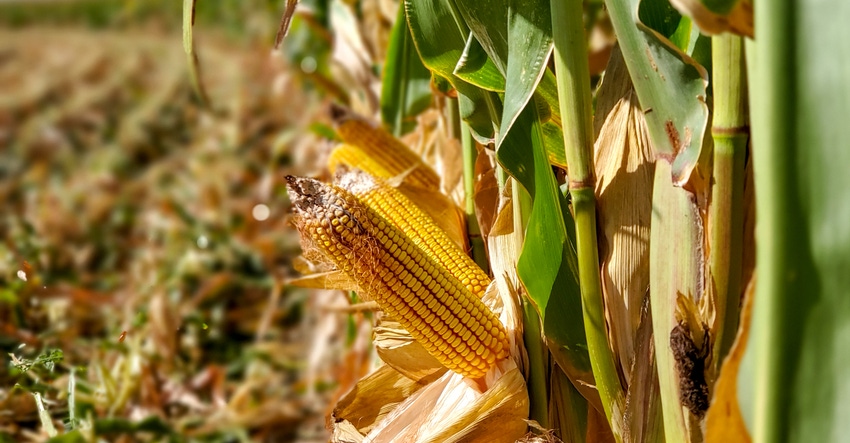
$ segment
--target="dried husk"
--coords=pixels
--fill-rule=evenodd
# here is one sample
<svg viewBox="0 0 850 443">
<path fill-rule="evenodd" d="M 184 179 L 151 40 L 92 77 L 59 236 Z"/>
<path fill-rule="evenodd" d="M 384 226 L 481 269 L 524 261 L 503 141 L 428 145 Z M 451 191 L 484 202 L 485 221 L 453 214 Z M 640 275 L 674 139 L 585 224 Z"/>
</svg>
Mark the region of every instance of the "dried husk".
<svg viewBox="0 0 850 443">
<path fill-rule="evenodd" d="M 611 342 L 625 380 L 629 381 L 637 331 L 641 321 L 641 306 L 648 293 L 649 281 L 649 243 L 652 202 L 652 185 L 654 174 L 654 163 L 652 159 L 652 150 L 643 113 L 633 90 L 629 90 L 619 100 L 608 115 L 597 139 L 595 168 L 597 177 L 596 193 L 600 231 L 600 248 L 602 283 Z"/>
<path fill-rule="evenodd" d="M 525 434 L 527 427 L 526 419 L 528 415 L 529 404 L 524 378 L 513 361 L 509 359 L 500 364 L 491 374 L 495 381 L 483 392 L 476 386 L 456 373 L 448 372 L 438 380 L 419 391 L 395 409 L 384 422 L 367 435 L 363 441 L 373 443 L 408 442 L 422 443 L 455 442 L 493 442 L 514 442 Z"/>
<path fill-rule="evenodd" d="M 421 383 L 428 383 L 435 380 L 444 373 L 447 369 L 435 358 L 398 323 L 383 315 L 378 321 L 373 331 L 373 340 L 378 356 L 388 365 L 408 378 Z"/>
<path fill-rule="evenodd" d="M 400 403 L 425 386 L 425 383 L 419 383 L 406 377 L 389 366 L 382 366 L 358 382 L 353 389 L 338 402 L 332 413 L 333 431 L 333 441 L 353 441 L 348 437 L 357 436 L 362 440 L 364 435 L 371 431 L 375 426 L 379 422 Z"/>
<path fill-rule="evenodd" d="M 739 330 L 729 354 L 725 359 L 718 379 L 714 387 L 714 393 L 711 404 L 707 412 L 705 422 L 706 426 L 705 441 L 709 443 L 741 442 L 746 443 L 752 440 L 743 417 L 738 397 L 738 375 L 743 357 L 745 353 L 749 335 L 752 316 L 755 282 L 753 277 L 748 285 L 745 293 Z"/>
</svg>

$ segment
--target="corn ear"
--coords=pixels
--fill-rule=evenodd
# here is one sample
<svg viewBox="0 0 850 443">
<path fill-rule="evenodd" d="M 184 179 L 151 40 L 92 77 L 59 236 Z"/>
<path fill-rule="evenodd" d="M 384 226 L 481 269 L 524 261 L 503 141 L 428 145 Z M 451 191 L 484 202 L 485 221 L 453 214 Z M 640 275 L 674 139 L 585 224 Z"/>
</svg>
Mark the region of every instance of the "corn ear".
<svg viewBox="0 0 850 443">
<path fill-rule="evenodd" d="M 477 297 L 467 290 L 457 278 L 413 243 L 404 233 L 345 189 L 306 178 L 287 176 L 290 196 L 298 217 L 297 223 L 302 236 L 338 268 L 349 275 L 361 289 L 361 295 L 374 299 L 382 310 L 397 320 L 439 361 L 449 369 L 469 378 L 481 378 L 497 362 L 509 356 L 510 349 L 506 331 L 496 315 Z"/>
<path fill-rule="evenodd" d="M 468 290 L 480 298 L 490 283 L 490 278 L 446 233 L 431 216 L 426 213 L 400 191 L 382 180 L 358 170 L 352 170 L 339 175 L 337 182 L 340 186 L 350 191 L 369 207 L 406 233 L 409 238 L 431 258 L 455 275 Z"/>
<path fill-rule="evenodd" d="M 382 128 L 377 127 L 358 117 L 347 115 L 338 120 L 337 133 L 344 142 L 331 153 L 328 166 L 332 173 L 341 164 L 354 168 L 361 169 L 372 175 L 386 179 L 403 177 L 405 182 L 424 189 L 440 190 L 440 176 L 407 146 Z"/>
</svg>

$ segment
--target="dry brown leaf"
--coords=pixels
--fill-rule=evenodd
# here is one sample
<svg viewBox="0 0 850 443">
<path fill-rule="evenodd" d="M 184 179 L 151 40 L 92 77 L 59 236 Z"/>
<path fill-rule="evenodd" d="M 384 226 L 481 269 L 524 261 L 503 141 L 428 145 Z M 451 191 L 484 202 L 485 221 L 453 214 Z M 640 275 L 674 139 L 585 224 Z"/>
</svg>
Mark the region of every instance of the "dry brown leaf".
<svg viewBox="0 0 850 443">
<path fill-rule="evenodd" d="M 752 309 L 756 283 L 753 277 L 748 285 L 745 294 L 738 333 L 729 354 L 724 361 L 718 378 L 714 388 L 714 395 L 706 416 L 706 443 L 717 443 L 736 442 L 747 443 L 752 440 L 742 415 L 737 395 L 738 374 L 748 341 L 752 316 Z"/>
<path fill-rule="evenodd" d="M 642 317 L 635 344 L 635 357 L 632 364 L 630 382 L 627 392 L 625 419 L 627 427 L 625 440 L 634 443 L 653 443 L 664 437 L 664 433 L 660 399 L 660 390 L 656 366 L 655 353 L 652 331 L 651 312 L 649 308 L 649 299 L 646 298 L 641 309 Z"/>
<path fill-rule="evenodd" d="M 475 212 L 479 226 L 486 246 L 488 243 L 488 239 L 497 216 L 497 211 L 499 207 L 499 187 L 494 168 L 487 150 L 479 147 L 475 167 Z"/>
</svg>

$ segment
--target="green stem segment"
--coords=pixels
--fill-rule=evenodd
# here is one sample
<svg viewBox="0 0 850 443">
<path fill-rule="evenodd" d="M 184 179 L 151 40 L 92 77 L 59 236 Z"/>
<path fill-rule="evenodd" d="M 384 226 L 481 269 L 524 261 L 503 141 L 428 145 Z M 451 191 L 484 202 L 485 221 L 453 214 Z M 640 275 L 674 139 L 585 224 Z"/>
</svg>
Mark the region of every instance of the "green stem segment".
<svg viewBox="0 0 850 443">
<path fill-rule="evenodd" d="M 551 0 L 554 53 L 560 108 L 563 122 L 565 146 L 576 229 L 578 263 L 583 312 L 589 354 L 596 383 L 606 416 L 618 441 L 622 441 L 622 427 L 620 418 L 625 410 L 625 398 L 618 376 L 612 351 L 608 344 L 601 287 L 597 242 L 596 207 L 594 190 L 592 110 L 587 52 L 583 21 L 583 6 L 581 0 Z"/>
<path fill-rule="evenodd" d="M 550 428 L 548 397 L 549 384 L 547 378 L 547 374 L 549 367 L 547 351 L 543 342 L 540 317 L 536 309 L 527 297 L 523 297 L 522 303 L 523 311 L 523 339 L 529 362 L 529 370 L 528 383 L 530 403 L 529 418 L 536 421 L 544 428 Z"/>
<path fill-rule="evenodd" d="M 453 99 L 451 107 L 453 110 L 452 115 L 456 117 L 459 123 L 463 157 L 465 201 L 465 210 L 467 226 L 467 232 L 473 260 L 483 269 L 485 273 L 489 273 L 489 261 L 486 253 L 484 241 L 475 212 L 475 165 L 478 153 L 468 125 L 459 118 L 457 102 Z"/>
<path fill-rule="evenodd" d="M 739 301 L 742 290 L 742 255 L 744 212 L 743 208 L 746 152 L 749 133 L 746 94 L 746 72 L 744 64 L 743 39 L 739 36 L 724 34 L 712 38 L 714 114 L 712 132 L 714 143 L 714 159 L 711 201 L 709 208 L 709 236 L 710 251 L 709 264 L 715 290 L 718 325 L 716 331 L 713 362 L 718 367 L 731 347 L 737 331 L 739 315 Z"/>
</svg>

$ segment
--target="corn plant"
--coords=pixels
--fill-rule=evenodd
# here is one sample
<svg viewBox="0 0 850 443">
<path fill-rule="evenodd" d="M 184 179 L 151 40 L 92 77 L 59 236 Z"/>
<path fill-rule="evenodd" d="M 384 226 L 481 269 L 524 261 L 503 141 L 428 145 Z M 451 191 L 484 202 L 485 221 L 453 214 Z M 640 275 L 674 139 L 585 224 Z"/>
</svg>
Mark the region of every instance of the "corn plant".
<svg viewBox="0 0 850 443">
<path fill-rule="evenodd" d="M 540 441 L 695 442 L 704 441 L 833 441 L 844 435 L 841 398 L 847 387 L 841 356 L 848 348 L 840 332 L 847 321 L 847 177 L 837 169 L 850 164 L 846 150 L 828 150 L 847 136 L 848 86 L 846 32 L 830 15 L 848 8 L 836 0 L 825 9 L 805 0 L 754 5 L 745 0 L 718 2 L 647 0 L 606 0 L 603 4 L 573 0 L 403 0 L 382 66 L 381 129 L 348 117 L 337 120 L 342 145 L 331 154 L 331 167 L 366 171 L 338 173 L 336 185 L 292 176 L 290 190 L 308 258 L 324 263 L 321 285 L 355 290 L 376 302 L 378 355 L 387 363 L 346 395 L 334 411 L 333 441 Z M 444 155 L 417 156 L 394 137 L 410 132 L 428 103 L 438 103 L 447 126 L 444 131 L 462 147 L 463 197 L 441 206 L 441 215 L 463 210 L 466 238 L 449 238 L 433 213 L 416 218 L 406 208 L 429 205 L 437 190 L 458 194 L 437 169 L 462 160 Z M 601 33 L 617 43 L 591 46 L 587 36 Z M 386 343 L 389 332 L 407 347 L 402 354 Z M 468 259 L 445 259 L 466 249 L 478 265 Z M 433 244 L 450 245 L 451 252 L 433 250 Z"/>
</svg>

